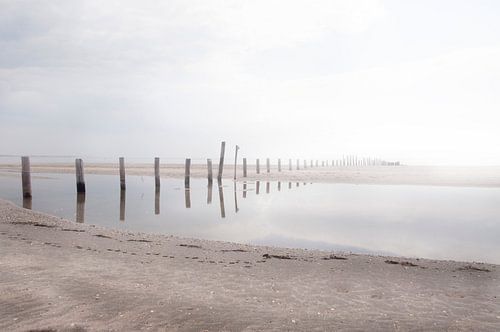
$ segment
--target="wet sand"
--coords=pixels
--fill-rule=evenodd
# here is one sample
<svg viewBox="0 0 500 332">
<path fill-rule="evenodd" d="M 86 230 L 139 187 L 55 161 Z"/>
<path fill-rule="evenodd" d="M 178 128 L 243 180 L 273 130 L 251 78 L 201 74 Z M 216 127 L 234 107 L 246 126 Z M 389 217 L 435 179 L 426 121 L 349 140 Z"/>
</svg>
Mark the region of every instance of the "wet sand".
<svg viewBox="0 0 500 332">
<path fill-rule="evenodd" d="M 221 331 L 292 330 L 306 331 L 343 330 L 478 330 L 491 331 L 500 330 L 500 269 L 497 265 L 374 256 L 255 246 L 136 233 L 121 232 L 90 225 L 80 224 L 17 207 L 0 199 L 0 331 L 24 331 L 32 329 L 48 329 L 74 331 L 115 330 Z"/>
<path fill-rule="evenodd" d="M 377 166 L 355 167 L 318 167 L 296 170 L 288 171 L 288 164 L 283 164 L 282 172 L 278 172 L 277 165 L 272 165 L 270 173 L 266 172 L 265 165 L 261 165 L 260 175 L 255 173 L 255 165 L 248 165 L 248 178 L 242 178 L 243 171 L 239 166 L 237 170 L 237 180 L 273 180 L 288 181 L 363 184 L 419 185 L 454 186 L 483 187 L 500 187 L 500 166 L 480 167 L 455 167 L 433 166 Z M 33 164 L 31 168 L 33 173 L 75 173 L 75 164 Z M 117 162 L 116 164 L 85 164 L 85 173 L 92 174 L 119 174 Z M 154 176 L 153 164 L 126 164 L 126 175 L 137 175 Z M 162 177 L 184 178 L 184 165 L 174 164 L 163 164 L 160 173 Z M 193 164 L 191 168 L 191 176 L 195 178 L 207 178 L 207 165 Z M 14 173 L 20 173 L 20 165 L 8 164 L 0 164 L 0 170 L 3 174 Z M 226 179 L 233 179 L 234 165 L 226 165 L 223 175 Z M 216 177 L 218 167 L 215 163 L 213 170 Z"/>
</svg>

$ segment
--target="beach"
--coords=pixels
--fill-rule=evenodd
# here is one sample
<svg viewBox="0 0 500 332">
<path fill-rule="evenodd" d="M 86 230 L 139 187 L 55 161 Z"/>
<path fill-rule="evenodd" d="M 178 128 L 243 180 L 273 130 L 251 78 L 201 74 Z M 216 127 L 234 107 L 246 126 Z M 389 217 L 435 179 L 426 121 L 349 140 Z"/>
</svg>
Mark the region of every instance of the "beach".
<svg viewBox="0 0 500 332">
<path fill-rule="evenodd" d="M 386 257 L 294 249 L 276 248 L 118 231 L 85 224 L 78 224 L 59 218 L 20 208 L 6 201 L 0 201 L 0 238 L 1 258 L 0 291 L 1 295 L 0 330 L 19 331 L 36 330 L 89 331 L 112 330 L 224 331 L 293 330 L 301 331 L 348 330 L 478 330 L 491 331 L 500 329 L 500 274 L 498 265 L 395 257 Z"/>
</svg>

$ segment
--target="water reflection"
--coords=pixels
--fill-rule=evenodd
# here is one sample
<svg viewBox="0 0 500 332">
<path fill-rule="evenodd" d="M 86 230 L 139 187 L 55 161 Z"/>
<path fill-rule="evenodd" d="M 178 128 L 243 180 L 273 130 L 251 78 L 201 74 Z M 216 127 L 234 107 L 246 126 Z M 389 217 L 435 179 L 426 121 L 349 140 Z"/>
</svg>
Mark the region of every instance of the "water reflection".
<svg viewBox="0 0 500 332">
<path fill-rule="evenodd" d="M 290 190 L 292 187 L 292 182 L 289 182 L 288 187 Z"/>
<path fill-rule="evenodd" d="M 219 180 L 218 182 L 219 198 L 220 208 L 221 218 L 225 218 L 226 214 L 225 215 L 224 197 L 222 183 L 223 182 Z"/>
<path fill-rule="evenodd" d="M 23 197 L 23 208 L 32 210 L 32 197 Z"/>
<path fill-rule="evenodd" d="M 119 217 L 120 221 L 124 221 L 125 219 L 125 207 L 126 195 L 126 191 L 122 189 L 121 191 L 120 189 L 120 215 Z"/>
<path fill-rule="evenodd" d="M 244 182 L 243 187 L 243 198 L 246 198 L 247 192 L 247 184 L 248 183 Z"/>
<path fill-rule="evenodd" d="M 237 214 L 239 210 L 238 206 L 237 195 L 237 186 L 235 181 L 234 183 L 234 197 L 235 207 L 235 211 Z"/>
<path fill-rule="evenodd" d="M 256 181 L 256 187 L 255 191 L 256 189 L 256 194 L 259 195 L 260 187 L 260 181 Z"/>
<path fill-rule="evenodd" d="M 191 208 L 191 201 L 190 190 L 189 188 L 185 188 L 185 207 L 187 208 Z"/>
<path fill-rule="evenodd" d="M 207 204 L 211 204 L 212 202 L 212 196 L 213 186 L 213 182 L 211 181 L 208 182 L 207 191 Z"/>
<path fill-rule="evenodd" d="M 159 215 L 160 213 L 160 188 L 161 187 L 157 186 L 155 188 L 155 215 Z"/>
<path fill-rule="evenodd" d="M 270 182 L 266 182 L 266 193 L 269 194 L 270 192 Z"/>
<path fill-rule="evenodd" d="M 84 218 L 85 210 L 85 201 L 86 197 L 85 193 L 77 193 L 76 212 L 76 222 L 79 223 L 84 223 L 84 222 L 85 216 Z"/>
<path fill-rule="evenodd" d="M 279 182 L 278 181 L 277 186 L 278 191 L 281 191 L 281 182 Z"/>
</svg>

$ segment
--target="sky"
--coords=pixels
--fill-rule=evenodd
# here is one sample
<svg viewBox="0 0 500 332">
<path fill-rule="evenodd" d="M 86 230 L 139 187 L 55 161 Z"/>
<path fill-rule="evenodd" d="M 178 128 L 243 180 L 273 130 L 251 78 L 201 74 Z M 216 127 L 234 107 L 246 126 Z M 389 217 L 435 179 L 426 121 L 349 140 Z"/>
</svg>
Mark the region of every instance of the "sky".
<svg viewBox="0 0 500 332">
<path fill-rule="evenodd" d="M 238 143 L 241 156 L 267 158 L 332 159 L 344 155 L 374 156 L 410 164 L 461 165 L 500 165 L 500 1 L 425 0 L 415 1 L 255 0 L 251 1 L 221 0 L 104 1 L 95 0 L 0 0 L 0 155 L 70 155 L 104 157 L 119 157 L 217 158 L 222 139 L 231 153 Z"/>
</svg>

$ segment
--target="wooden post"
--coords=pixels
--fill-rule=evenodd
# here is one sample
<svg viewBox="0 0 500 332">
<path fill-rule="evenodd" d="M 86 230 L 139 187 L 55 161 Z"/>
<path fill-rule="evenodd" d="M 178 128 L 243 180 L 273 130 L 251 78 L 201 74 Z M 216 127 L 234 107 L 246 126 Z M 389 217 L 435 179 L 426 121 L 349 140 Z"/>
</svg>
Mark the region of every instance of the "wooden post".
<svg viewBox="0 0 500 332">
<path fill-rule="evenodd" d="M 256 162 L 256 173 L 259 174 L 260 174 L 260 167 L 259 160 L 257 157 Z"/>
<path fill-rule="evenodd" d="M 247 159 L 245 158 L 243 158 L 243 177 L 247 177 Z"/>
<path fill-rule="evenodd" d="M 234 171 L 234 180 L 236 180 L 237 163 L 237 156 L 239 148 L 238 144 L 237 146 L 236 144 L 235 151 L 235 156 Z"/>
<path fill-rule="evenodd" d="M 207 163 L 208 177 L 208 182 L 210 186 L 213 182 L 212 165 L 212 161 L 211 159 L 207 159 Z"/>
<path fill-rule="evenodd" d="M 84 174 L 83 163 L 82 159 L 76 159 L 75 162 L 76 177 L 77 193 L 85 193 L 86 191 L 85 183 L 84 178 Z"/>
<path fill-rule="evenodd" d="M 247 184 L 248 183 L 244 182 L 243 187 L 243 198 L 246 198 L 247 194 Z"/>
<path fill-rule="evenodd" d="M 266 160 L 266 165 L 267 173 L 270 173 L 270 160 L 268 157 Z"/>
<path fill-rule="evenodd" d="M 289 159 L 289 171 L 293 170 L 292 169 L 292 159 Z"/>
<path fill-rule="evenodd" d="M 219 165 L 218 176 L 218 181 L 221 181 L 222 179 L 223 168 L 224 162 L 225 146 L 225 142 L 224 140 L 221 144 L 221 148 Z"/>
<path fill-rule="evenodd" d="M 32 210 L 32 197 L 23 197 L 23 208 Z"/>
<path fill-rule="evenodd" d="M 125 170 L 124 157 L 120 157 L 119 160 L 119 168 L 120 182 L 120 186 L 121 190 L 125 190 L 126 189 L 125 174 Z"/>
<path fill-rule="evenodd" d="M 189 189 L 190 187 L 190 175 L 191 159 L 189 158 L 188 157 L 185 161 L 185 189 Z"/>
<path fill-rule="evenodd" d="M 296 162 L 296 170 L 299 170 L 300 169 L 299 164 L 299 159 L 297 159 Z"/>
<path fill-rule="evenodd" d="M 278 159 L 278 172 L 281 172 L 281 159 Z"/>
<path fill-rule="evenodd" d="M 238 213 L 239 209 L 238 207 L 237 194 L 237 189 L 236 182 L 233 182 L 234 186 L 233 187 L 234 197 L 235 209 L 235 213 Z"/>
<path fill-rule="evenodd" d="M 21 156 L 22 168 L 22 187 L 23 197 L 28 198 L 32 197 L 31 184 L 30 163 L 29 157 L 27 156 L 23 156 L 22 158 Z"/>
<path fill-rule="evenodd" d="M 159 157 L 155 157 L 154 163 L 155 179 L 155 188 L 159 188 L 160 186 L 160 161 Z"/>
</svg>

